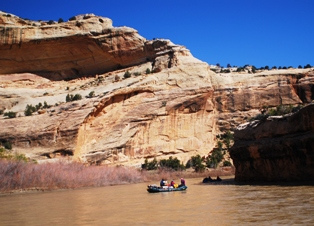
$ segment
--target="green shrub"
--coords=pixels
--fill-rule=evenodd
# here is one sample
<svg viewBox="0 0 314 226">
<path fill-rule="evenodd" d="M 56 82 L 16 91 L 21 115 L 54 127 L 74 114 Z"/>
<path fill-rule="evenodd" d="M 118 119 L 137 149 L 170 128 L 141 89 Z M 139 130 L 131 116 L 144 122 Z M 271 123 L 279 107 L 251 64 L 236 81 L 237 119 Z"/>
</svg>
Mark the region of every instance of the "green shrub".
<svg viewBox="0 0 314 226">
<path fill-rule="evenodd" d="M 223 162 L 223 166 L 225 167 L 226 166 L 232 166 L 231 162 L 226 160 L 226 161 Z"/>
<path fill-rule="evenodd" d="M 6 159 L 10 160 L 17 161 L 29 162 L 29 158 L 26 157 L 25 154 L 19 154 L 17 153 L 13 154 L 9 152 L 11 151 L 8 151 L 5 149 L 1 147 L 0 148 L 0 159 Z"/>
<path fill-rule="evenodd" d="M 260 114 L 256 115 L 256 116 L 249 119 L 249 121 L 259 120 L 260 121 L 265 121 L 268 117 L 268 115 L 263 114 Z"/>
<path fill-rule="evenodd" d="M 26 109 L 24 111 L 24 115 L 27 116 L 31 116 L 32 114 L 33 113 L 37 111 L 37 107 L 35 107 L 31 105 L 28 105 L 27 103 Z"/>
<path fill-rule="evenodd" d="M 88 96 L 88 98 L 91 98 L 95 96 L 95 92 L 93 91 L 91 91 Z"/>
<path fill-rule="evenodd" d="M 71 94 L 67 94 L 66 98 L 66 102 L 76 101 L 77 100 L 81 100 L 82 98 L 83 97 L 79 94 L 75 94 L 74 96 Z"/>
<path fill-rule="evenodd" d="M 168 168 L 173 169 L 177 171 L 178 170 L 183 170 L 185 168 L 175 156 L 175 158 L 169 157 L 169 159 L 165 159 L 161 160 L 160 161 L 159 163 L 160 167 L 164 168 Z"/>
<path fill-rule="evenodd" d="M 26 154 L 15 154 L 13 158 L 14 160 L 19 161 L 27 162 L 30 160 L 24 155 Z"/>
<path fill-rule="evenodd" d="M 127 70 L 124 74 L 124 78 L 130 78 L 131 77 L 131 73 L 128 71 Z"/>
<path fill-rule="evenodd" d="M 156 170 L 158 166 L 158 163 L 155 157 L 153 160 L 149 162 L 148 159 L 145 159 L 145 163 L 143 164 L 142 165 L 142 169 L 149 170 Z"/>
<path fill-rule="evenodd" d="M 218 148 L 215 148 L 212 153 L 207 159 L 206 162 L 206 166 L 210 168 L 217 168 L 218 164 L 222 161 L 223 157 L 222 149 Z"/>
<path fill-rule="evenodd" d="M 73 17 L 69 18 L 69 21 L 73 21 L 77 19 L 76 18 L 75 16 L 71 16 Z"/>
<path fill-rule="evenodd" d="M 280 105 L 275 108 L 270 108 L 272 109 L 268 110 L 268 115 L 272 116 L 276 116 L 288 114 L 292 112 L 293 106 L 291 105 Z"/>
<path fill-rule="evenodd" d="M 43 104 L 42 106 L 42 103 L 39 103 L 35 106 L 37 111 L 42 108 Z"/>
<path fill-rule="evenodd" d="M 234 140 L 233 135 L 230 131 L 227 131 L 221 135 L 222 142 L 224 143 L 227 149 L 229 149 L 231 145 L 231 142 Z M 219 149 L 219 144 L 218 147 Z"/>
<path fill-rule="evenodd" d="M 83 97 L 79 94 L 75 94 L 72 100 L 74 101 L 79 100 L 83 99 L 81 98 Z"/>
<path fill-rule="evenodd" d="M 150 74 L 151 72 L 151 71 L 148 67 L 146 70 L 146 74 Z"/>
<path fill-rule="evenodd" d="M 9 112 L 5 112 L 4 115 L 5 116 L 7 116 L 9 118 L 15 118 L 16 116 L 16 112 L 10 111 Z"/>
<path fill-rule="evenodd" d="M 44 101 L 44 103 L 43 108 L 46 109 L 51 107 L 51 105 L 48 105 L 46 101 Z"/>
<path fill-rule="evenodd" d="M 58 23 L 61 23 L 65 21 L 61 18 L 59 18 Z"/>
<path fill-rule="evenodd" d="M 313 67 L 309 64 L 308 64 L 304 66 L 304 70 L 305 69 Z"/>
<path fill-rule="evenodd" d="M 186 166 L 187 168 L 191 167 L 197 172 L 204 172 L 205 168 L 205 165 L 203 164 L 203 160 L 200 155 L 195 155 L 197 156 L 192 156 L 190 160 L 187 162 Z"/>
<path fill-rule="evenodd" d="M 66 98 L 66 102 L 68 102 L 72 101 L 73 95 L 71 94 L 72 95 L 68 94 L 67 94 Z"/>
<path fill-rule="evenodd" d="M 230 69 L 223 69 L 219 72 L 222 73 L 230 73 L 231 72 Z"/>
<path fill-rule="evenodd" d="M 294 113 L 298 111 L 302 108 L 302 105 L 293 106 L 291 105 L 280 105 L 275 108 L 267 108 L 265 113 L 263 114 L 259 114 L 249 120 L 250 121 L 257 120 L 264 121 L 270 116 L 279 116 L 291 113 Z"/>
</svg>

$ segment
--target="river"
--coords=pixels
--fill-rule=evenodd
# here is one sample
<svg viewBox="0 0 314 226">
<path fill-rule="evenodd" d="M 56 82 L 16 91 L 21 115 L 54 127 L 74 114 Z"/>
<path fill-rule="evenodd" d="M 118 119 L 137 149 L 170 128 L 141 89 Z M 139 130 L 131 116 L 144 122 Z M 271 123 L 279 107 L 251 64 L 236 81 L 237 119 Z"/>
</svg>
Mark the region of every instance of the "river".
<svg viewBox="0 0 314 226">
<path fill-rule="evenodd" d="M 288 225 L 314 225 L 314 186 L 254 185 L 235 185 L 234 183 L 217 185 L 209 184 L 201 184 L 201 178 L 186 179 L 188 190 L 181 192 L 159 193 L 150 194 L 146 190 L 147 184 L 142 183 L 129 185 L 123 185 L 84 189 L 14 194 L 0 195 L 0 225 L 167 225 L 178 225 L 182 224 L 197 225 L 273 225 L 277 224 Z"/>
</svg>

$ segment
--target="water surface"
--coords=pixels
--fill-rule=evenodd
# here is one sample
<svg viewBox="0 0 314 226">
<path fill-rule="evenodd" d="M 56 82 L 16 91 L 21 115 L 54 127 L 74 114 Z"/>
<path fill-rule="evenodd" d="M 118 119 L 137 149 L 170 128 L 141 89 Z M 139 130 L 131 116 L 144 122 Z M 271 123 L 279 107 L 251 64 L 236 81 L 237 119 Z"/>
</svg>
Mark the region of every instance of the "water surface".
<svg viewBox="0 0 314 226">
<path fill-rule="evenodd" d="M 174 225 L 184 224 L 195 225 L 268 225 L 280 224 L 287 225 L 314 225 L 314 186 L 271 186 L 223 184 L 224 185 L 201 184 L 201 178 L 187 180 L 188 191 L 164 193 L 147 193 L 146 188 L 147 184 L 120 185 L 107 187 L 32 193 L 7 195 L 0 195 L 0 225 L 159 225 L 163 224 Z"/>
</svg>

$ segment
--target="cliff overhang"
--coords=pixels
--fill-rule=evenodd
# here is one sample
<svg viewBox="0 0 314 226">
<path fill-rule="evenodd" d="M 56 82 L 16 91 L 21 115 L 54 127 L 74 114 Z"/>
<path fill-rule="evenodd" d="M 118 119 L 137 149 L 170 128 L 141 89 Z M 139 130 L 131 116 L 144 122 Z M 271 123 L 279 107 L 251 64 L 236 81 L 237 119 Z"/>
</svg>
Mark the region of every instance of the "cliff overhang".
<svg viewBox="0 0 314 226">
<path fill-rule="evenodd" d="M 292 115 L 280 117 L 271 117 L 262 122 L 258 121 L 247 123 L 241 126 L 236 130 L 234 135 L 235 139 L 235 143 L 229 152 L 236 168 L 235 179 L 242 182 L 251 181 L 266 181 L 270 182 L 295 181 L 314 181 L 314 104 L 310 104 L 296 113 Z"/>
</svg>

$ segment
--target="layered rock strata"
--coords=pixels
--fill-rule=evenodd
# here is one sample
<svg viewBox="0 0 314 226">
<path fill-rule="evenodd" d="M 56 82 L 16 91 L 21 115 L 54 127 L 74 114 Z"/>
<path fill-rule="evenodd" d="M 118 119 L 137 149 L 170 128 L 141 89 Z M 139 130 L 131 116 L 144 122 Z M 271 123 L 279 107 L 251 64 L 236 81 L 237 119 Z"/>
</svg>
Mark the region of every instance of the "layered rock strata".
<svg viewBox="0 0 314 226">
<path fill-rule="evenodd" d="M 166 40 L 162 40 L 148 41 L 138 34 L 136 30 L 126 27 L 113 27 L 111 19 L 95 16 L 92 14 L 77 16 L 67 22 L 57 23 L 37 22 L 24 20 L 11 14 L 0 13 L 0 49 L 1 53 L 0 60 L 0 74 L 22 73 L 27 72 L 43 76 L 51 80 L 65 80 L 98 74 L 140 64 L 149 61 L 153 63 L 153 70 L 161 70 L 161 67 L 170 67 L 176 64 L 171 60 L 174 52 L 180 47 Z"/>
<path fill-rule="evenodd" d="M 235 139 L 235 143 L 230 152 L 232 158 L 236 169 L 235 179 L 238 181 L 268 181 L 272 182 L 285 181 L 314 181 L 314 104 L 310 104 L 291 116 L 275 117 L 269 117 L 265 122 L 256 121 L 239 126 L 234 135 Z"/>
<path fill-rule="evenodd" d="M 263 106 L 309 103 L 313 98 L 314 73 L 312 69 L 300 69 L 265 71 L 254 74 L 233 73 L 229 74 L 216 74 L 210 70 L 208 64 L 194 58 L 186 47 L 175 45 L 167 40 L 159 40 L 147 41 L 130 28 L 112 28 L 111 20 L 91 15 L 79 16 L 69 22 L 57 24 L 50 24 L 22 20 L 17 17 L 1 14 L 1 33 L 0 80 L 0 110 L 17 112 L 18 117 L 9 119 L 5 117 L 0 117 L 0 142 L 12 142 L 13 150 L 38 160 L 56 159 L 59 155 L 93 164 L 119 164 L 139 166 L 145 159 L 176 157 L 185 162 L 194 154 L 207 155 L 216 145 L 216 135 L 231 129 L 259 113 Z M 24 111 L 27 105 L 36 105 L 44 102 L 52 106 L 26 117 Z M 73 102 L 65 102 L 66 96 L 79 94 L 84 98 Z M 17 29 L 22 29 L 22 36 L 17 37 Z"/>
</svg>

